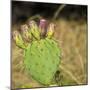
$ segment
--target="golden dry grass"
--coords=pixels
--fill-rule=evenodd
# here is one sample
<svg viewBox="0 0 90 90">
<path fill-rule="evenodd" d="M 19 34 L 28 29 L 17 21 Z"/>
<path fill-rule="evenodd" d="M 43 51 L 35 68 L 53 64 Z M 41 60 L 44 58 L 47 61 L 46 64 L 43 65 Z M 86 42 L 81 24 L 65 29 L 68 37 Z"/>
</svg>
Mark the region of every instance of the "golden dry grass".
<svg viewBox="0 0 90 90">
<path fill-rule="evenodd" d="M 54 36 L 58 43 L 62 51 L 61 62 L 60 66 L 59 67 L 60 71 L 62 75 L 63 76 L 59 82 L 60 82 L 60 86 L 69 85 L 78 85 L 87 84 L 87 24 L 85 20 L 80 20 L 76 21 L 72 20 L 71 21 L 63 19 L 59 19 L 59 20 L 53 22 L 56 23 L 56 27 L 55 34 Z M 24 68 L 23 61 L 24 59 L 23 50 L 22 50 L 16 46 L 12 39 L 12 88 L 30 88 L 41 87 L 45 87 L 36 81 L 30 76 L 26 73 Z"/>
</svg>

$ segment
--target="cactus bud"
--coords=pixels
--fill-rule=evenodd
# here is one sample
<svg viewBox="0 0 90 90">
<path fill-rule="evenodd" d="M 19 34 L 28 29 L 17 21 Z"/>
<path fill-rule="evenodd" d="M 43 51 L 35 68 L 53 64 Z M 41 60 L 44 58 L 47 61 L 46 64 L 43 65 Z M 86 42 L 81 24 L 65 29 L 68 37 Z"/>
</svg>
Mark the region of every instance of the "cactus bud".
<svg viewBox="0 0 90 90">
<path fill-rule="evenodd" d="M 19 35 L 19 32 L 15 30 L 13 32 L 13 40 L 16 41 L 16 39 Z"/>
<path fill-rule="evenodd" d="M 53 34 L 54 36 L 55 24 L 51 23 L 50 24 L 48 27 L 46 36 L 49 38 L 52 38 Z"/>
<path fill-rule="evenodd" d="M 25 24 L 23 25 L 21 25 L 21 29 L 23 32 L 28 30 L 28 26 Z"/>
<path fill-rule="evenodd" d="M 30 28 L 34 28 L 38 26 L 37 25 L 35 21 L 34 20 L 30 20 L 32 21 L 28 21 L 30 22 L 28 23 Z"/>
<path fill-rule="evenodd" d="M 34 38 L 39 40 L 40 38 L 40 34 L 39 29 L 35 21 L 29 21 L 29 26 L 31 31 L 31 35 L 32 34 Z"/>
<path fill-rule="evenodd" d="M 23 40 L 22 39 L 21 35 L 20 34 L 16 29 L 14 32 L 13 30 L 13 38 L 17 46 L 23 49 L 27 48 L 26 47 Z"/>
<path fill-rule="evenodd" d="M 29 29 L 27 25 L 25 24 L 26 25 L 21 25 L 21 29 L 20 27 L 22 35 L 22 37 L 23 37 L 25 41 L 30 42 L 30 41 L 32 37 Z"/>
</svg>

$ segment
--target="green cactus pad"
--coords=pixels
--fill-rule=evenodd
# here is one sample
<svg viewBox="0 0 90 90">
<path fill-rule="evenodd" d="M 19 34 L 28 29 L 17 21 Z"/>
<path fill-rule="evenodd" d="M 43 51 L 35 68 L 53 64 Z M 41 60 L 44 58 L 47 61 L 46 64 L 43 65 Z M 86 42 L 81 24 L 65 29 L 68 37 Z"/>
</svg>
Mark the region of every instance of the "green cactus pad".
<svg viewBox="0 0 90 90">
<path fill-rule="evenodd" d="M 61 53 L 59 48 L 57 44 L 54 40 L 50 39 L 49 39 L 45 38 L 47 39 L 42 39 L 38 41 L 33 41 L 30 46 L 28 46 L 25 52 L 25 58 L 24 62 L 26 69 L 31 76 L 36 80 L 42 84 L 46 85 L 50 85 L 55 73 L 57 70 L 60 62 L 60 58 L 58 57 L 60 57 L 60 53 Z"/>
</svg>

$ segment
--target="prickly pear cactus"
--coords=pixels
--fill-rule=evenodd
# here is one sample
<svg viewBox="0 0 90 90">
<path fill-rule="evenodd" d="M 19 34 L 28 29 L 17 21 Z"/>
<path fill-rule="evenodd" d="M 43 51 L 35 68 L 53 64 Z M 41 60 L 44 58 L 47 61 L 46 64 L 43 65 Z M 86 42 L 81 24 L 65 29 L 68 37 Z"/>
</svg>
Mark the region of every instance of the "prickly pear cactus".
<svg viewBox="0 0 90 90">
<path fill-rule="evenodd" d="M 26 68 L 26 71 L 36 80 L 42 84 L 46 85 L 50 85 L 52 81 L 60 63 L 60 56 L 61 52 L 56 41 L 52 39 L 54 32 L 54 24 L 51 23 L 46 30 L 46 28 L 44 28 L 45 26 L 45 22 L 47 21 L 43 20 L 40 20 L 40 24 L 38 28 L 37 24 L 33 21 L 30 21 L 29 24 L 27 31 L 26 31 L 28 35 L 27 34 L 28 38 L 27 36 L 26 39 L 28 39 L 29 42 L 27 42 L 23 41 L 22 44 L 18 45 L 18 43 L 15 44 L 17 45 L 25 50 L 24 55 L 24 64 Z M 41 33 L 43 32 L 44 34 Z M 14 37 L 15 38 L 15 34 Z M 25 35 L 23 36 L 25 37 Z M 28 36 L 30 35 L 30 37 Z M 42 31 L 43 30 L 45 31 Z M 17 35 L 19 34 L 16 35 L 18 37 Z M 24 42 L 26 43 L 23 43 Z M 27 48 L 24 48 L 25 47 Z"/>
</svg>

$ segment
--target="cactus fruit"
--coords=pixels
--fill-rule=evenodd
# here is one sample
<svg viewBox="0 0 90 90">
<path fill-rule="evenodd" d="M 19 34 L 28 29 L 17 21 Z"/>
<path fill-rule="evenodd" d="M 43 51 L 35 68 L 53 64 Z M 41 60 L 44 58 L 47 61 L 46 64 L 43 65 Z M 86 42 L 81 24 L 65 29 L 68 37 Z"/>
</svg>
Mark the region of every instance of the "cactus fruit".
<svg viewBox="0 0 90 90">
<path fill-rule="evenodd" d="M 41 39 L 42 38 L 46 36 L 47 28 L 47 21 L 45 19 L 41 19 L 40 22 L 39 26 L 41 35 Z"/>
<path fill-rule="evenodd" d="M 54 36 L 54 31 L 55 25 L 52 23 L 51 23 L 48 28 L 47 34 L 45 35 L 49 38 L 52 38 L 53 34 Z"/>
<path fill-rule="evenodd" d="M 27 48 L 26 47 L 26 46 L 20 34 L 17 30 L 14 30 L 13 33 L 13 39 L 18 47 L 22 48 L 23 49 Z"/>
<path fill-rule="evenodd" d="M 25 51 L 24 56 L 24 63 L 26 70 L 28 73 L 29 74 L 36 80 L 42 84 L 46 85 L 50 85 L 51 84 L 55 74 L 57 70 L 60 63 L 60 59 L 61 51 L 59 47 L 58 46 L 57 42 L 50 37 L 54 36 L 52 35 L 54 32 L 53 33 L 54 28 L 54 24 L 50 24 L 47 29 L 46 36 L 47 37 L 43 38 L 40 36 L 41 34 L 40 30 L 38 29 L 40 29 L 36 24 L 34 21 L 30 21 L 32 22 L 29 22 L 29 33 L 31 33 L 33 38 L 34 38 L 36 39 L 32 40 L 33 41 L 29 43 L 31 44 L 27 44 L 29 45 L 23 50 Z M 52 34 L 50 34 L 51 32 Z"/>
<path fill-rule="evenodd" d="M 36 23 L 35 21 L 30 21 L 29 24 L 30 27 L 30 31 L 31 33 L 34 38 L 39 40 L 40 38 L 40 33 L 39 28 Z"/>
<path fill-rule="evenodd" d="M 23 39 L 25 39 L 28 43 L 32 38 L 31 33 L 29 33 L 29 29 L 27 25 L 25 24 L 26 25 L 21 25 L 21 28 L 20 28 Z"/>
</svg>

